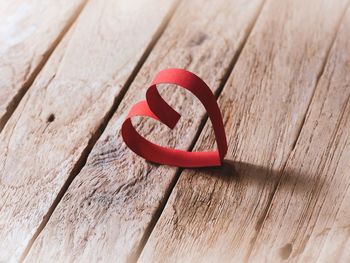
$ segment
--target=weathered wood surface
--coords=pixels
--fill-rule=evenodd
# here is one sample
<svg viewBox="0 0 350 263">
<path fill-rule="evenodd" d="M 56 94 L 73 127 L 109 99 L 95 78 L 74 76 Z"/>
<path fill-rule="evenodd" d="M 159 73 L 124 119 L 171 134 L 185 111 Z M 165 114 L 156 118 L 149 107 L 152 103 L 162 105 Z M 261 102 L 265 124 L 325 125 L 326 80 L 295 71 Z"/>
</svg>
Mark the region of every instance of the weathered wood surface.
<svg viewBox="0 0 350 263">
<path fill-rule="evenodd" d="M 132 84 L 103 134 L 91 152 L 86 165 L 73 181 L 62 200 L 58 205 L 45 228 L 38 237 L 26 259 L 26 262 L 43 262 L 47 261 L 72 262 L 100 261 L 109 262 L 124 262 L 136 260 L 150 231 L 155 220 L 173 185 L 178 169 L 174 167 L 162 166 L 151 164 L 132 153 L 123 143 L 120 132 L 121 125 L 132 105 L 145 98 L 145 92 L 152 79 L 158 71 L 168 67 L 178 67 L 188 69 L 201 76 L 215 92 L 219 90 L 239 53 L 261 9 L 262 1 L 258 0 L 248 2 L 244 0 L 228 1 L 183 1 L 176 11 L 167 28 Z M 180 121 L 172 132 L 160 124 L 153 126 L 155 122 L 151 120 L 135 122 L 139 131 L 152 140 L 163 145 L 184 149 L 190 148 L 204 115 L 204 110 L 196 99 L 182 89 L 176 89 L 170 88 L 162 91 L 162 95 L 184 115 L 184 119 Z"/>
<path fill-rule="evenodd" d="M 0 132 L 25 92 L 36 76 L 57 44 L 76 18 L 86 1 L 82 0 L 75 1 L 65 0 L 52 1 L 42 0 L 27 1 L 23 0 L 16 0 L 6 1 L 0 1 Z"/>
<path fill-rule="evenodd" d="M 317 234 L 327 233 L 327 228 L 332 226 L 336 214 L 349 185 L 349 139 L 349 77 L 347 73 L 349 68 L 349 20 L 345 20 L 341 37 L 325 73 L 318 86 L 304 127 L 300 133 L 313 93 L 323 69 L 346 6 L 346 1 L 327 2 L 298 0 L 282 1 L 268 0 L 219 99 L 229 140 L 229 148 L 227 159 L 222 168 L 184 170 L 181 175 L 141 255 L 139 262 L 243 262 L 248 259 L 252 262 L 278 262 L 301 253 L 294 259 L 304 262 L 315 262 L 325 237 L 317 237 Z M 201 150 L 215 147 L 214 137 L 211 127 L 207 123 L 194 150 Z M 338 242 L 338 253 L 350 254 L 345 247 L 349 234 L 341 233 L 342 242 Z M 322 252 L 324 259 L 332 259 L 333 245 L 329 244 Z M 348 214 L 349 206 L 343 202 L 343 210 Z M 280 183 L 276 195 L 274 195 L 279 179 Z M 349 227 L 342 220 L 341 227 Z M 273 199 L 272 208 L 268 206 Z"/>
<path fill-rule="evenodd" d="M 51 56 L 48 62 L 20 103 L 0 135 L 0 252 L 0 262 L 16 262 L 26 254 L 26 250 L 43 227 L 65 187 L 65 183 L 71 179 L 83 163 L 88 153 L 108 118 L 118 96 L 133 74 L 133 70 L 142 62 L 142 57 L 148 46 L 157 39 L 172 7 L 172 1 L 142 0 L 136 5 L 127 0 L 109 1 L 92 0 L 88 2 L 79 18 Z"/>
<path fill-rule="evenodd" d="M 350 1 L 286 0 L 259 0 L 183 1 L 173 13 L 178 1 L 141 0 L 136 4 L 127 0 L 90 1 L 77 21 L 73 23 L 86 1 L 35 1 L 28 4 L 18 0 L 0 3 L 0 131 L 8 120 L 0 136 L 0 262 L 97 262 L 134 262 L 142 252 L 139 262 L 350 262 L 350 256 L 350 101 Z M 202 77 L 219 97 L 229 144 L 229 153 L 221 168 L 185 169 L 152 164 L 135 155 L 122 143 L 120 127 L 131 106 L 144 98 L 148 85 L 158 71 L 168 67 L 178 67 L 190 70 Z M 196 139 L 195 151 L 216 148 L 210 122 L 204 122 L 204 110 L 189 92 L 168 86 L 161 94 L 184 116 L 173 132 L 153 120 L 137 119 L 133 121 L 143 135 L 161 145 L 190 150 Z M 14 23 L 22 28 L 13 36 L 9 30 Z M 20 100 L 36 76 L 36 80 L 11 116 Z"/>
<path fill-rule="evenodd" d="M 280 256 L 292 262 L 350 262 L 350 204 L 349 199 L 350 187 L 350 55 L 350 10 L 349 8 L 337 37 L 326 66 L 324 73 L 321 77 L 299 138 L 296 145 L 286 165 L 285 171 L 295 170 L 292 176 L 288 176 L 286 172 L 282 174 L 279 184 L 256 240 L 250 260 L 256 262 L 270 262 Z"/>
</svg>

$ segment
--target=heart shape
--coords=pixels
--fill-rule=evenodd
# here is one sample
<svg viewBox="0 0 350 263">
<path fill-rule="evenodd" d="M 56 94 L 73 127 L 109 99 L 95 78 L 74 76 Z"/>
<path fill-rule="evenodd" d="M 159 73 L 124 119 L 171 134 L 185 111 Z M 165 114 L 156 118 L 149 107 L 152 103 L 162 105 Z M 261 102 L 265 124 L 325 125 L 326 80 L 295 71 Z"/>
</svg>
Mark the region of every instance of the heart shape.
<svg viewBox="0 0 350 263">
<path fill-rule="evenodd" d="M 182 167 L 196 167 L 219 166 L 227 152 L 227 142 L 221 113 L 213 93 L 203 80 L 191 72 L 181 69 L 173 68 L 169 68 L 158 73 L 151 84 L 146 93 L 146 101 L 142 101 L 134 105 L 127 116 L 122 126 L 122 136 L 125 143 L 133 152 L 146 159 L 155 163 L 172 165 Z M 218 147 L 218 151 L 202 152 L 190 152 L 163 147 L 150 142 L 140 135 L 133 126 L 130 118 L 134 116 L 147 116 L 162 122 L 173 130 L 181 115 L 165 102 L 157 90 L 157 84 L 174 84 L 182 87 L 190 91 L 201 101 L 207 112 L 212 123 Z"/>
</svg>

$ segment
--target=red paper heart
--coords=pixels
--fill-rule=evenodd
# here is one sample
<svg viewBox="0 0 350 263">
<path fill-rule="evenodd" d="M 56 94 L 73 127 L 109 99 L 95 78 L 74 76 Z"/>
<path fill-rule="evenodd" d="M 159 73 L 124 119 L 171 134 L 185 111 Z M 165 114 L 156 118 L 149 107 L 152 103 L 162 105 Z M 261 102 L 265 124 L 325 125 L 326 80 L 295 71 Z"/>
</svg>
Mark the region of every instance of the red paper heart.
<svg viewBox="0 0 350 263">
<path fill-rule="evenodd" d="M 182 69 L 171 68 L 162 71 L 157 74 L 146 93 L 146 101 L 142 101 L 134 105 L 127 116 L 122 126 L 122 136 L 125 143 L 132 151 L 146 159 L 155 163 L 172 165 L 182 167 L 197 167 L 216 166 L 220 165 L 227 151 L 227 143 L 221 113 L 216 101 L 215 97 L 208 86 L 199 77 L 192 73 Z M 144 138 L 136 131 L 131 122 L 130 118 L 134 116 L 147 116 L 160 121 L 173 129 L 180 118 L 182 116 L 171 107 L 163 100 L 158 91 L 156 85 L 161 83 L 173 84 L 180 86 L 192 92 L 201 102 L 207 111 L 212 123 L 218 147 L 218 151 L 202 152 L 190 152 L 163 147 L 152 143 Z"/>
</svg>

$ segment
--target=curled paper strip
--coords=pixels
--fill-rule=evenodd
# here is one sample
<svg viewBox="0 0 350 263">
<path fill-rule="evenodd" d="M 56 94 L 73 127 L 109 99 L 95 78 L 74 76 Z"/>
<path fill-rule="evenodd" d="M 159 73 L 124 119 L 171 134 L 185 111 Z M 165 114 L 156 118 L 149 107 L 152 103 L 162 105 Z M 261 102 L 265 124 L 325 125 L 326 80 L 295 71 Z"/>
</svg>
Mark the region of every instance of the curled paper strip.
<svg viewBox="0 0 350 263">
<path fill-rule="evenodd" d="M 133 152 L 146 159 L 155 163 L 172 165 L 182 167 L 196 167 L 219 166 L 227 152 L 227 142 L 224 127 L 220 110 L 215 97 L 208 86 L 199 77 L 192 73 L 182 69 L 171 68 L 162 71 L 157 74 L 146 93 L 146 101 L 142 101 L 134 105 L 127 116 L 122 126 L 122 136 L 125 143 Z M 165 83 L 180 86 L 190 91 L 201 101 L 207 112 L 212 123 L 218 147 L 218 151 L 202 152 L 190 152 L 163 147 L 150 142 L 140 135 L 133 126 L 130 118 L 134 116 L 145 116 L 153 118 L 163 123 L 173 130 L 181 115 L 166 103 L 160 95 L 157 89 L 157 84 L 163 84 Z"/>
</svg>

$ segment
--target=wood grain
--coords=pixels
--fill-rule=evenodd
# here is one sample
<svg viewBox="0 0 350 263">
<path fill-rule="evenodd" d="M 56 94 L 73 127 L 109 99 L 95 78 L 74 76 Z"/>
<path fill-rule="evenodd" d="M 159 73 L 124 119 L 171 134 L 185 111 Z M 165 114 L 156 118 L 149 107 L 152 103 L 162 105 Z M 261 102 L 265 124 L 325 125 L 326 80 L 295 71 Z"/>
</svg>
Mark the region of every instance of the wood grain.
<svg viewBox="0 0 350 263">
<path fill-rule="evenodd" d="M 183 1 L 175 13 L 167 28 L 137 76 L 103 134 L 94 147 L 85 166 L 72 183 L 44 229 L 35 242 L 25 262 L 43 262 L 47 261 L 70 262 L 100 261 L 107 262 L 132 262 L 136 260 L 167 196 L 173 184 L 178 169 L 174 167 L 154 165 L 137 156 L 126 147 L 121 138 L 120 128 L 131 106 L 144 98 L 146 89 L 158 71 L 168 67 L 178 67 L 188 69 L 202 77 L 215 92 L 220 88 L 240 51 L 258 14 L 262 4 L 261 0 L 253 1 L 238 0 L 234 1 Z M 150 120 L 133 120 L 139 131 L 151 140 L 163 145 L 184 149 L 190 147 L 204 116 L 204 110 L 195 97 L 182 89 L 168 87 L 162 90 L 163 97 L 185 116 L 171 133 L 165 126 Z"/>
<path fill-rule="evenodd" d="M 253 249 L 250 261 L 259 262 L 270 262 L 281 257 L 291 262 L 350 262 L 349 244 L 350 236 L 350 204 L 349 200 L 350 180 L 350 74 L 350 8 L 341 26 L 340 31 L 333 47 L 324 72 L 321 77 L 296 146 L 286 165 L 286 170 L 295 169 L 293 176 L 288 177 L 283 173 L 279 184 Z"/>
<path fill-rule="evenodd" d="M 25 92 L 33 81 L 35 77 L 43 66 L 57 44 L 69 28 L 80 12 L 86 1 L 84 0 L 73 1 L 65 0 L 52 1 L 42 0 L 27 1 L 21 0 L 16 0 L 12 1 L 0 1 L 0 64 L 0 131 L 1 131 Z"/>
<path fill-rule="evenodd" d="M 294 146 L 319 77 L 323 70 L 325 62 L 346 5 L 345 1 L 327 2 L 295 0 L 285 1 L 268 0 L 265 5 L 254 29 L 219 99 L 229 143 L 229 149 L 226 161 L 221 168 L 201 169 L 186 169 L 181 175 L 141 255 L 139 262 L 242 262 L 246 261 L 266 213 L 267 208 L 276 187 L 280 173 L 284 171 L 285 180 L 297 176 L 300 184 L 305 185 L 311 183 L 306 176 L 292 166 L 285 168 L 285 164 Z M 196 143 L 195 151 L 215 147 L 214 135 L 208 122 Z M 281 261 L 280 256 L 271 258 L 267 262 Z M 282 236 L 287 235 L 285 231 L 273 234 Z M 256 261 L 260 262 L 263 258 L 258 256 Z"/>
<path fill-rule="evenodd" d="M 136 5 L 127 0 L 109 1 L 92 0 L 87 4 L 73 28 L 62 41 L 17 108 L 0 135 L 0 185 L 0 262 L 15 262 L 26 253 L 26 247 L 30 247 L 33 238 L 38 234 L 52 212 L 56 199 L 65 188 L 65 182 L 72 177 L 83 164 L 84 159 L 99 135 L 114 106 L 116 99 L 132 75 L 135 68 L 139 67 L 139 62 L 151 43 L 158 37 L 172 7 L 172 1 L 142 0 Z"/>
</svg>

